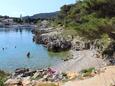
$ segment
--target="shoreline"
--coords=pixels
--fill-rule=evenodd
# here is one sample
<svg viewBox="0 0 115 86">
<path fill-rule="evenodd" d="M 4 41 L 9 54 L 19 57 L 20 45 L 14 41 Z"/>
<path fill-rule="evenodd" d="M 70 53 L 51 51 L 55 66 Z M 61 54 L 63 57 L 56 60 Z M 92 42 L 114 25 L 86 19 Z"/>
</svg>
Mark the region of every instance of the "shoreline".
<svg viewBox="0 0 115 86">
<path fill-rule="evenodd" d="M 91 50 L 86 50 L 80 51 L 70 50 L 71 53 L 73 57 L 69 60 L 67 61 L 65 61 L 60 64 L 59 64 L 55 67 L 52 68 L 59 70 L 57 71 L 61 72 L 65 72 L 69 71 L 80 72 L 81 70 L 89 68 L 94 67 L 97 69 L 102 68 L 106 66 L 107 66 L 105 61 L 103 61 L 103 59 L 96 57 L 97 53 L 94 49 L 93 51 Z"/>
<path fill-rule="evenodd" d="M 29 85 L 31 86 L 31 83 L 36 84 L 37 81 L 37 83 L 39 82 L 43 82 L 41 83 L 48 82 L 53 82 L 55 83 L 65 81 L 71 81 L 71 79 L 75 79 L 76 81 L 76 77 L 78 77 L 79 76 L 81 71 L 87 69 L 91 68 L 95 68 L 95 70 L 100 70 L 104 68 L 104 67 L 108 67 L 106 62 L 103 60 L 101 55 L 97 50 L 93 49 L 84 49 L 74 48 L 75 46 L 74 45 L 76 38 L 73 38 L 73 41 L 72 39 L 72 35 L 71 37 L 70 35 L 68 40 L 71 40 L 71 44 L 72 44 L 70 49 L 68 49 L 70 54 L 71 54 L 72 57 L 70 57 L 62 61 L 62 63 L 55 65 L 57 66 L 52 66 L 48 68 L 42 68 L 41 70 L 37 69 L 39 70 L 33 70 L 25 68 L 20 69 L 16 69 L 16 71 L 15 72 L 11 74 L 10 78 L 7 80 L 5 84 L 14 84 L 15 81 L 16 83 L 16 84 L 20 82 L 24 84 L 25 83 L 27 82 L 27 84 L 23 86 L 29 86 Z M 50 37 L 54 36 L 55 39 L 55 36 L 53 35 L 57 35 L 61 37 L 60 38 L 63 36 L 59 35 L 63 33 L 63 30 L 59 31 L 61 30 L 55 30 L 47 33 L 43 33 L 42 35 L 46 35 L 46 37 Z M 46 46 L 47 49 L 47 44 L 42 44 Z M 38 34 L 38 38 L 40 35 L 42 34 Z M 91 72 L 91 77 L 92 75 L 92 73 L 93 69 Z M 95 76 L 98 73 L 94 73 Z M 60 52 L 62 52 L 61 50 Z M 83 76 L 82 78 L 84 78 Z M 66 86 L 65 84 L 64 86 Z M 58 33 L 59 32 L 61 33 Z M 68 82 L 67 83 L 68 85 Z"/>
</svg>

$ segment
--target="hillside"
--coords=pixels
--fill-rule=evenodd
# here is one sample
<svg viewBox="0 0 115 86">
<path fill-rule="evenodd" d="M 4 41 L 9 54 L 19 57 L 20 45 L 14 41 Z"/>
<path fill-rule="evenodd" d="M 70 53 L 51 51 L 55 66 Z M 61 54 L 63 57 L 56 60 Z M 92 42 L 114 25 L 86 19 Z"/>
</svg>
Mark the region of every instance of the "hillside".
<svg viewBox="0 0 115 86">
<path fill-rule="evenodd" d="M 43 19 L 47 19 L 57 17 L 55 16 L 59 13 L 57 12 L 54 12 L 50 13 L 44 13 L 36 14 L 30 17 L 34 19 L 40 19 L 38 18 Z"/>
<path fill-rule="evenodd" d="M 27 18 L 34 19 L 50 19 L 56 17 L 57 13 L 58 15 L 58 10 L 57 12 L 46 13 L 42 13 L 36 14 L 32 16 L 27 16 L 23 18 L 25 19 L 29 19 Z"/>
<path fill-rule="evenodd" d="M 115 19 L 115 0 L 80 0 L 78 1 L 74 4 L 66 5 L 62 6 L 57 19 L 56 22 L 58 24 L 64 25 L 65 27 L 71 29 L 75 29 L 79 34 L 80 35 L 85 37 L 89 39 L 97 39 L 101 38 L 106 35 L 107 36 L 108 36 L 114 31 Z"/>
</svg>

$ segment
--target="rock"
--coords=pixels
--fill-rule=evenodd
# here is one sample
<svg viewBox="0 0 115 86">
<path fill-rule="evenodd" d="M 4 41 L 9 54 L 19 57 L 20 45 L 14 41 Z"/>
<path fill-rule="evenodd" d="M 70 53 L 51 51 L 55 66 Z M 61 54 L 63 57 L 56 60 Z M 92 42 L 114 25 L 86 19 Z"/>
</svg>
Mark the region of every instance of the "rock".
<svg viewBox="0 0 115 86">
<path fill-rule="evenodd" d="M 30 70 L 27 68 L 28 69 L 24 68 L 19 68 L 15 70 L 15 72 L 17 75 L 21 74 L 25 72 L 28 72 Z"/>
<path fill-rule="evenodd" d="M 57 82 L 57 81 L 61 81 L 63 78 L 63 77 L 62 73 L 60 73 L 55 75 L 54 74 L 53 80 Z"/>
<path fill-rule="evenodd" d="M 97 74 L 93 72 L 92 72 L 91 75 L 91 77 L 93 77 Z"/>
<path fill-rule="evenodd" d="M 115 65 L 115 59 L 113 59 L 109 60 L 109 61 L 111 65 Z"/>
<path fill-rule="evenodd" d="M 16 68 L 14 75 L 13 73 L 13 77 L 19 76 L 20 78 L 24 73 L 29 71 L 29 69 L 23 68 L 18 68 L 17 70 Z"/>
<path fill-rule="evenodd" d="M 74 37 L 72 36 L 74 35 L 68 35 L 67 37 L 69 41 L 72 41 Z"/>
<path fill-rule="evenodd" d="M 63 51 L 67 50 L 71 48 L 71 42 L 69 41 L 57 39 L 58 40 L 53 40 L 53 41 L 48 43 L 47 47 L 49 51 L 60 52 L 58 51 Z"/>
<path fill-rule="evenodd" d="M 35 86 L 36 84 L 36 82 L 59 82 L 63 80 L 65 81 L 66 80 L 73 79 L 77 78 L 75 77 L 79 75 L 78 74 L 74 72 L 60 73 L 58 73 L 54 70 L 50 68 L 40 70 L 32 71 L 34 70 L 24 69 L 20 68 L 22 69 L 18 69 L 17 68 L 16 73 L 18 73 L 20 74 L 16 76 L 11 79 L 8 79 L 5 83 L 6 86 Z M 19 76 L 21 77 L 18 77 Z"/>
<path fill-rule="evenodd" d="M 25 77 L 27 78 L 17 79 L 9 79 L 5 82 L 5 86 L 32 86 L 32 83 L 30 77 Z"/>
<path fill-rule="evenodd" d="M 115 64 L 115 42 L 111 42 L 108 47 L 104 50 L 102 56 L 103 54 L 104 58 L 107 58 L 105 59 L 111 63 L 108 64 L 113 65 Z"/>
<path fill-rule="evenodd" d="M 48 43 L 49 40 L 49 36 L 47 35 L 40 34 L 42 35 L 35 37 L 36 43 L 41 44 L 46 44 L 46 40 Z"/>
<path fill-rule="evenodd" d="M 48 78 L 49 75 L 48 74 L 43 76 L 43 80 L 49 79 Z"/>
<path fill-rule="evenodd" d="M 24 78 L 22 81 L 23 86 L 32 86 L 32 83 L 30 77 L 26 77 L 28 78 Z"/>
<path fill-rule="evenodd" d="M 21 80 L 19 79 L 9 79 L 5 82 L 5 86 L 23 86 Z"/>
<path fill-rule="evenodd" d="M 41 73 L 40 72 L 36 72 L 33 76 L 32 78 L 34 78 L 34 79 L 38 77 Z"/>
<path fill-rule="evenodd" d="M 28 71 L 22 74 L 24 75 L 21 77 L 33 76 L 33 74 L 37 71 Z"/>
<path fill-rule="evenodd" d="M 64 61 L 68 61 L 70 59 L 66 58 L 68 59 L 64 59 Z"/>
<path fill-rule="evenodd" d="M 76 50 L 77 51 L 84 50 L 82 49 L 87 49 L 86 46 L 86 45 L 83 41 L 77 40 L 73 40 L 72 43 L 72 49 Z"/>
<path fill-rule="evenodd" d="M 24 77 L 33 76 L 33 74 L 37 71 L 27 69 L 25 68 L 18 68 L 20 69 L 16 69 L 14 74 L 11 76 L 15 78 L 16 77 L 21 78 L 19 77 Z"/>
<path fill-rule="evenodd" d="M 71 45 L 71 41 L 65 39 L 64 37 L 60 36 L 60 37 L 56 35 L 52 35 L 42 34 L 40 35 L 35 35 L 34 37 L 34 41 L 35 39 L 36 43 L 40 44 L 44 44 L 48 49 L 50 51 L 59 52 L 60 51 L 64 51 L 70 49 L 72 44 Z"/>
<path fill-rule="evenodd" d="M 78 73 L 74 72 L 67 72 L 67 75 L 68 79 L 71 79 L 69 80 L 74 79 L 78 76 Z"/>
</svg>

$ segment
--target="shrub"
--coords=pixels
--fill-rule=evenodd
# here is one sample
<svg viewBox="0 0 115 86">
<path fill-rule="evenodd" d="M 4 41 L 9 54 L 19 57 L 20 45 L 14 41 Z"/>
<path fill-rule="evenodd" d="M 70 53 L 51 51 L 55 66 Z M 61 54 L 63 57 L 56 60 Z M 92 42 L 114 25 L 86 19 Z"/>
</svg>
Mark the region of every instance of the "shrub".
<svg viewBox="0 0 115 86">
<path fill-rule="evenodd" d="M 5 82 L 4 78 L 0 77 L 0 86 L 4 86 L 4 82 Z"/>
<path fill-rule="evenodd" d="M 115 31 L 114 29 L 115 19 L 115 0 L 81 0 L 77 1 L 75 4 L 69 5 L 65 5 L 62 7 L 61 8 L 60 12 L 57 18 L 56 17 L 56 21 L 58 21 L 65 26 L 66 26 L 66 28 L 72 29 L 72 28 L 76 29 L 76 30 L 79 34 L 80 35 L 89 39 L 91 38 L 93 39 L 97 39 L 101 38 L 103 34 L 109 34 L 111 32 Z"/>
<path fill-rule="evenodd" d="M 95 72 L 96 71 L 95 68 L 88 68 L 90 69 L 85 69 L 80 72 L 83 74 L 83 77 L 91 76 L 92 72 Z"/>
<path fill-rule="evenodd" d="M 4 82 L 6 81 L 6 78 L 8 74 L 3 71 L 0 70 L 0 86 L 4 86 Z"/>
</svg>

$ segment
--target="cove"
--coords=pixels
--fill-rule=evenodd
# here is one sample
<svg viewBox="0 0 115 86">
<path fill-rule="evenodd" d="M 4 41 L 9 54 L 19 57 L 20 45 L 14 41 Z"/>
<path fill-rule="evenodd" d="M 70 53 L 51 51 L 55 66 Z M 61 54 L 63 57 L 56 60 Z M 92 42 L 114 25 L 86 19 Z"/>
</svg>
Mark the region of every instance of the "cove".
<svg viewBox="0 0 115 86">
<path fill-rule="evenodd" d="M 31 30 L 25 30 L 27 29 L 19 30 L 21 29 L 17 30 L 12 30 L 11 28 L 11 30 L 4 28 L 0 28 L 0 70 L 3 70 L 9 72 L 13 72 L 15 69 L 20 68 L 24 68 L 39 69 L 48 67 L 57 65 L 58 64 L 62 62 L 63 62 L 62 58 L 66 58 L 66 56 L 68 52 L 64 52 L 58 53 L 48 52 L 46 48 L 41 45 L 39 45 L 33 42 L 33 33 L 32 35 Z M 28 59 L 27 54 L 29 52 L 30 52 L 30 56 Z"/>
</svg>

